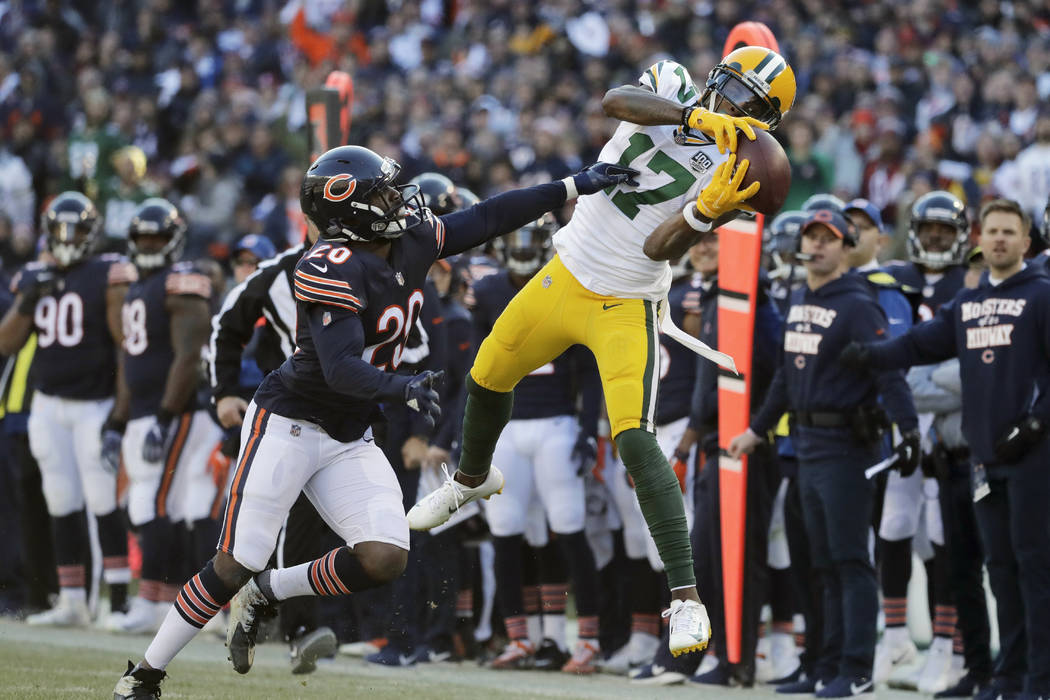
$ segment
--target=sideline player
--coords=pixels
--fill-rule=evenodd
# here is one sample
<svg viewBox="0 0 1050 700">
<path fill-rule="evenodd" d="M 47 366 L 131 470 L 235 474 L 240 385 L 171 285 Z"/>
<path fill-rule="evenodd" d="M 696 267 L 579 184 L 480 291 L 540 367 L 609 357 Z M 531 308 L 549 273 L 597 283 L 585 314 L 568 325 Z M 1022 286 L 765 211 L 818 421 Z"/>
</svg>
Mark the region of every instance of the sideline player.
<svg viewBox="0 0 1050 700">
<path fill-rule="evenodd" d="M 118 460 L 104 460 L 101 435 L 114 401 L 121 304 L 135 270 L 117 255 L 91 255 L 101 236 L 102 220 L 94 204 L 80 192 L 63 192 L 52 201 L 43 216 L 47 249 L 56 264 L 30 263 L 16 276 L 11 288 L 19 294 L 15 304 L 0 323 L 0 352 L 7 356 L 17 353 L 35 330 L 37 347 L 32 366 L 35 387 L 27 430 L 31 450 L 39 465 L 54 535 L 60 596 L 55 608 L 27 617 L 30 625 L 83 626 L 90 623 L 85 587 L 88 534 L 84 506 L 97 520 L 105 580 L 109 584 L 111 611 L 122 612 L 127 604 L 126 590 L 130 579 L 125 525 L 116 501 Z"/>
<path fill-rule="evenodd" d="M 299 197 L 310 227 L 317 229 L 320 238 L 298 263 L 293 279 L 297 304 L 297 351 L 262 383 L 244 419 L 241 451 L 232 482 L 217 555 L 185 584 L 138 667 L 130 662 L 114 691 L 115 700 L 158 698 L 166 665 L 228 601 L 232 603 L 227 638 L 234 669 L 245 674 L 252 665 L 258 623 L 274 602 L 297 596 L 350 594 L 389 582 L 401 574 L 407 562 L 408 528 L 397 478 L 372 436 L 370 424 L 382 416 L 379 402 L 403 402 L 432 421 L 440 412 L 434 387 L 441 375 L 427 371 L 415 377 L 395 374 L 420 307 L 426 273 L 437 258 L 454 255 L 516 228 L 565 203 L 568 198 L 618 185 L 634 174 L 631 169 L 601 162 L 565 180 L 504 193 L 469 209 L 437 218 L 419 202 L 417 185 L 392 186 L 400 171 L 398 163 L 359 146 L 330 149 L 308 168 Z M 313 561 L 283 569 L 265 569 L 284 518 L 300 491 L 304 491 L 325 520 L 348 543 Z"/>
<path fill-rule="evenodd" d="M 119 391 L 111 420 L 107 424 L 107 442 L 114 443 L 113 436 L 122 433 L 121 452 L 129 480 L 128 517 L 139 533 L 143 559 L 139 588 L 127 614 L 110 619 L 110 629 L 145 634 L 156 630 L 178 592 L 178 583 L 199 561 L 197 555 L 216 534 L 220 492 L 207 468 L 208 455 L 221 436 L 219 428 L 196 403 L 202 349 L 208 340 L 212 285 L 209 277 L 189 262 L 179 262 L 186 240 L 186 222 L 175 206 L 164 198 L 147 198 L 132 216 L 128 233 L 129 254 L 139 276 L 130 286 L 123 303 L 123 370 L 127 394 Z"/>
<path fill-rule="evenodd" d="M 711 628 L 697 592 L 686 519 L 679 482 L 655 438 L 656 393 L 660 371 L 658 319 L 673 276 L 668 263 L 648 258 L 642 248 L 647 236 L 661 223 L 697 202 L 709 220 L 696 224 L 708 231 L 717 219 L 729 217 L 758 190 L 758 182 L 740 191 L 746 168 L 744 161 L 734 172 L 737 128 L 753 139 L 753 128 L 774 128 L 794 101 L 795 75 L 780 54 L 762 47 L 744 47 L 729 54 L 710 74 L 703 93 L 697 89 L 683 65 L 664 60 L 648 68 L 639 78 L 640 87 L 625 86 L 609 91 L 602 100 L 606 114 L 623 120 L 600 156 L 640 170 L 638 181 L 580 199 L 570 222 L 554 237 L 557 254 L 509 304 L 480 349 L 467 383 L 469 393 L 464 420 L 463 453 L 455 477 L 414 507 L 409 516 L 411 527 L 424 530 L 441 524 L 462 504 L 495 493 L 504 479 L 491 464 L 494 446 L 512 411 L 514 387 L 520 379 L 576 343 L 587 346 L 598 360 L 614 441 L 635 484 L 638 500 L 665 567 L 672 593 L 669 647 L 676 654 L 705 648 Z M 686 245 L 668 258 L 679 257 L 690 246 Z"/>
</svg>

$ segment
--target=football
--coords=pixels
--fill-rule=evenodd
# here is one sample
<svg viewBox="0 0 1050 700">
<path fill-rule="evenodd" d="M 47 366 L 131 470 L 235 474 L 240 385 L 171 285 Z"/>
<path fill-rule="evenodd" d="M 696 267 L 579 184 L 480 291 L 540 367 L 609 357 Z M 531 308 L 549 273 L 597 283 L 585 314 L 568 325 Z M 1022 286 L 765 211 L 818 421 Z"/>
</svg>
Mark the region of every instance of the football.
<svg viewBox="0 0 1050 700">
<path fill-rule="evenodd" d="M 756 139 L 752 141 L 742 134 L 738 134 L 737 149 L 737 163 L 746 158 L 749 162 L 749 167 L 743 182 L 742 189 L 757 181 L 761 183 L 760 190 L 746 203 L 756 211 L 770 217 L 778 213 L 787 197 L 791 183 L 791 170 L 788 158 L 784 150 L 774 137 L 765 131 L 756 130 Z"/>
</svg>

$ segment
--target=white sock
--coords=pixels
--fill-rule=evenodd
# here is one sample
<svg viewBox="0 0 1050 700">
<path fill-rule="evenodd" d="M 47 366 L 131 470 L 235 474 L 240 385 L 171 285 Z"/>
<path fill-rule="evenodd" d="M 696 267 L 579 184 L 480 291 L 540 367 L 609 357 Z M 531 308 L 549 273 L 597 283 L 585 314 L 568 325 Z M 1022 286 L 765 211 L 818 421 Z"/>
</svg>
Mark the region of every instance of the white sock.
<svg viewBox="0 0 1050 700">
<path fill-rule="evenodd" d="M 542 642 L 543 634 L 540 615 L 536 614 L 529 614 L 526 619 L 528 639 L 537 649 Z"/>
<path fill-rule="evenodd" d="M 884 630 L 883 641 L 892 647 L 894 647 L 906 644 L 909 638 L 909 632 L 907 626 L 896 626 L 892 627 L 888 627 Z"/>
<path fill-rule="evenodd" d="M 171 605 L 167 615 L 157 633 L 147 649 L 144 656 L 145 662 L 152 668 L 160 670 L 164 669 L 179 652 L 196 636 L 200 629 L 186 622 L 176 609 L 175 605 Z"/>
<path fill-rule="evenodd" d="M 86 589 L 83 587 L 65 587 L 60 589 L 60 597 L 63 599 L 72 603 L 79 602 L 86 603 Z"/>
<path fill-rule="evenodd" d="M 126 584 L 131 582 L 131 570 L 127 567 L 119 568 L 104 569 L 103 574 L 104 581 L 108 584 Z"/>
<path fill-rule="evenodd" d="M 542 618 L 543 620 L 543 637 L 555 641 L 560 649 L 564 651 L 567 647 L 565 628 L 566 626 L 566 618 L 564 614 L 544 614 Z"/>
<path fill-rule="evenodd" d="M 317 595 L 310 583 L 310 576 L 309 571 L 313 561 L 282 569 L 272 569 L 267 572 L 270 589 L 277 600 L 285 600 L 292 597 L 311 596 Z"/>
</svg>

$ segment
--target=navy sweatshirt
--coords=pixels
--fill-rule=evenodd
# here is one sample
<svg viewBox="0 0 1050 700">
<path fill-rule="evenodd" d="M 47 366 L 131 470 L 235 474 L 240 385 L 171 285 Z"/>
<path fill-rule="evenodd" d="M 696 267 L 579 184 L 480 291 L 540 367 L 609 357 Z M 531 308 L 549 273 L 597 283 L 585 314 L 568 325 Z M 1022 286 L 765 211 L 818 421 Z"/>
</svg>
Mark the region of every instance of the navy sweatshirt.
<svg viewBox="0 0 1050 700">
<path fill-rule="evenodd" d="M 887 370 L 876 373 L 858 372 L 841 366 L 838 360 L 841 351 L 852 341 L 873 341 L 887 337 L 887 320 L 867 281 L 860 275 L 849 273 L 812 291 L 806 284 L 793 291 L 784 330 L 780 361 L 765 401 L 750 426 L 760 436 L 774 427 L 785 410 L 850 414 L 862 406 L 872 406 L 880 399 L 889 416 L 903 432 L 918 426 L 913 399 L 901 370 Z"/>
<path fill-rule="evenodd" d="M 955 356 L 959 357 L 962 382 L 963 433 L 978 463 L 995 464 L 994 445 L 1013 423 L 1030 413 L 1044 420 L 1050 420 L 1050 400 L 1046 396 L 1050 380 L 1050 281 L 1040 265 L 1029 266 L 993 287 L 986 272 L 977 289 L 963 289 L 930 320 L 913 327 L 906 335 L 888 342 L 875 343 L 870 346 L 873 365 L 882 368 L 899 368 L 940 362 Z"/>
</svg>

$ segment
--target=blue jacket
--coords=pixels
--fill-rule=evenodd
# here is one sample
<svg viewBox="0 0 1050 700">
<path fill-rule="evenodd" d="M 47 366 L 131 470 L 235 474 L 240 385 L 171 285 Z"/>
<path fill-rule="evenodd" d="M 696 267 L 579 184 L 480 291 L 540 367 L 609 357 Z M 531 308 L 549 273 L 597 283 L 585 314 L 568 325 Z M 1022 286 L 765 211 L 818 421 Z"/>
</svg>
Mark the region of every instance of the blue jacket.
<svg viewBox="0 0 1050 700">
<path fill-rule="evenodd" d="M 1013 423 L 1030 413 L 1044 420 L 1050 420 L 1050 400 L 1046 397 L 1050 380 L 1050 281 L 1040 265 L 1028 265 L 1024 269 L 993 287 L 986 272 L 977 289 L 961 289 L 953 300 L 941 307 L 932 319 L 916 326 L 903 337 L 870 346 L 872 362 L 876 367 L 895 368 L 940 362 L 956 355 L 959 359 L 962 384 L 963 432 L 976 462 L 995 465 L 994 445 Z"/>
<path fill-rule="evenodd" d="M 850 413 L 862 406 L 873 406 L 880 397 L 889 417 L 904 431 L 916 428 L 918 423 L 912 398 L 902 372 L 898 370 L 872 373 L 858 372 L 844 367 L 837 361 L 841 352 L 851 341 L 873 341 L 887 336 L 887 320 L 866 280 L 859 275 L 846 274 L 813 291 L 806 284 L 793 290 L 781 346 L 780 361 L 765 401 L 750 425 L 760 435 L 772 429 L 785 410 L 813 412 Z"/>
</svg>

